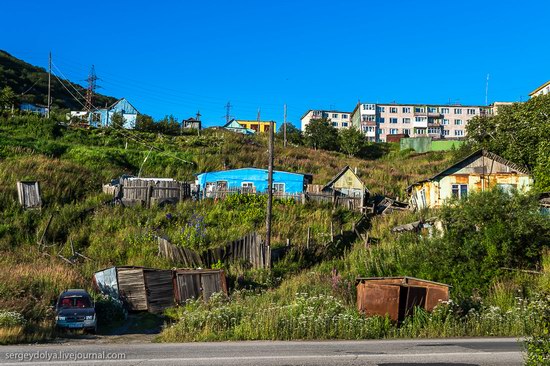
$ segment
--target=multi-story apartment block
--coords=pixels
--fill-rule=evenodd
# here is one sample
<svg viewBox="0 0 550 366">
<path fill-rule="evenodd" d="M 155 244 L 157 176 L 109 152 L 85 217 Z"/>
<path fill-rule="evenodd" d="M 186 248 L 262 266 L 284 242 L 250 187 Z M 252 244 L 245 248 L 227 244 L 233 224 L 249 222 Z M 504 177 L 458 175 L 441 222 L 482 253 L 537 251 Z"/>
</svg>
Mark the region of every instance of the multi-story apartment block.
<svg viewBox="0 0 550 366">
<path fill-rule="evenodd" d="M 306 127 L 312 119 L 320 119 L 324 118 L 329 119 L 332 124 L 332 126 L 338 129 L 347 128 L 351 126 L 350 118 L 351 114 L 350 112 L 334 111 L 328 110 L 308 110 L 301 118 L 301 130 L 305 131 Z"/>
<path fill-rule="evenodd" d="M 351 115 L 351 124 L 364 132 L 369 141 L 385 142 L 388 135 L 405 134 L 411 137 L 430 136 L 434 138 L 449 138 L 456 139 L 465 137 L 466 133 L 465 128 L 469 120 L 476 116 L 491 114 L 491 107 L 483 106 L 441 105 L 409 104 L 392 104 L 358 103 Z"/>
<path fill-rule="evenodd" d="M 529 94 L 530 97 L 532 97 L 540 95 L 550 94 L 550 81 L 547 82 L 536 89 L 530 93 Z"/>
</svg>

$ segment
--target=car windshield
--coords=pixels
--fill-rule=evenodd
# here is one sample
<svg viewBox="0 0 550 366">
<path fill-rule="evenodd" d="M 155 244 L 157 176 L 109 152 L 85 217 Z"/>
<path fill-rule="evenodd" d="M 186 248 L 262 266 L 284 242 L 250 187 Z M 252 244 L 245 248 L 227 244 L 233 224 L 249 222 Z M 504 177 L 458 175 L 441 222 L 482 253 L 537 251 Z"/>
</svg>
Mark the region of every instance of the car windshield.
<svg viewBox="0 0 550 366">
<path fill-rule="evenodd" d="M 82 296 L 66 296 L 59 299 L 59 301 L 58 306 L 62 308 L 86 308 L 91 307 L 90 300 L 88 297 Z"/>
</svg>

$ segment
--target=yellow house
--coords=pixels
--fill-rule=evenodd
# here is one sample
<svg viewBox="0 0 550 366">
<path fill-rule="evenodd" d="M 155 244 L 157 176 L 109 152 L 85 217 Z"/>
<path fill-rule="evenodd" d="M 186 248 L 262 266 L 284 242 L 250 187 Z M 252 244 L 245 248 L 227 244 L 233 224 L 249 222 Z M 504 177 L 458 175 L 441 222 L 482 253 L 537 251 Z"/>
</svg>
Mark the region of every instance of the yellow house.
<svg viewBox="0 0 550 366">
<path fill-rule="evenodd" d="M 236 122 L 243 126 L 243 127 L 260 133 L 269 132 L 270 126 L 270 121 L 245 120 L 244 120 L 236 120 Z M 274 121 L 273 123 L 275 131 L 276 133 L 276 124 Z"/>
<path fill-rule="evenodd" d="M 516 190 L 523 192 L 530 190 L 533 180 L 527 169 L 486 150 L 479 150 L 433 177 L 413 184 L 407 188 L 410 198 L 410 205 L 412 209 L 434 208 L 441 207 L 446 200 L 466 198 L 469 193 L 476 191 L 485 191 L 497 187 L 505 191 Z"/>
<path fill-rule="evenodd" d="M 369 191 L 364 184 L 350 167 L 346 166 L 343 170 L 338 173 L 333 179 L 322 188 L 322 192 L 330 192 L 340 196 L 355 197 L 359 197 L 363 199 L 369 195 Z"/>
</svg>

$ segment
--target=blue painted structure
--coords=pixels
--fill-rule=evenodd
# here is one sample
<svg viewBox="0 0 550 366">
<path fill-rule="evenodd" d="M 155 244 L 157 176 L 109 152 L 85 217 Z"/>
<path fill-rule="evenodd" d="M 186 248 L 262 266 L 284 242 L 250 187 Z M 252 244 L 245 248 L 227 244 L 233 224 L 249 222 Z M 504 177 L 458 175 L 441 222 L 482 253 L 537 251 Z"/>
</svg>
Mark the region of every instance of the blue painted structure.
<svg viewBox="0 0 550 366">
<path fill-rule="evenodd" d="M 223 128 L 231 131 L 240 133 L 246 135 L 250 135 L 255 134 L 255 131 L 251 129 L 246 128 L 240 124 L 234 119 L 224 125 Z"/>
<path fill-rule="evenodd" d="M 124 120 L 123 127 L 129 129 L 131 129 L 135 127 L 136 120 L 139 113 L 137 109 L 129 102 L 124 98 L 122 98 L 108 108 L 99 109 L 91 113 L 89 122 L 90 126 L 97 127 L 105 127 L 110 126 L 112 119 L 113 114 L 117 113 L 122 114 Z"/>
<path fill-rule="evenodd" d="M 29 103 L 24 103 L 20 104 L 20 110 L 25 112 L 29 112 L 38 113 L 44 116 L 47 114 L 48 109 L 46 106 L 42 106 Z"/>
<path fill-rule="evenodd" d="M 266 193 L 268 186 L 268 170 L 256 168 L 243 168 L 239 169 L 202 173 L 197 175 L 197 183 L 199 186 L 199 191 L 205 192 L 218 189 L 223 190 L 219 187 L 225 187 L 230 190 L 237 189 L 245 187 L 249 189 L 252 188 L 254 192 L 261 193 Z M 274 190 L 279 193 L 290 194 L 299 194 L 304 192 L 306 185 L 311 183 L 313 177 L 309 174 L 294 173 L 281 171 L 274 171 L 273 176 Z"/>
</svg>

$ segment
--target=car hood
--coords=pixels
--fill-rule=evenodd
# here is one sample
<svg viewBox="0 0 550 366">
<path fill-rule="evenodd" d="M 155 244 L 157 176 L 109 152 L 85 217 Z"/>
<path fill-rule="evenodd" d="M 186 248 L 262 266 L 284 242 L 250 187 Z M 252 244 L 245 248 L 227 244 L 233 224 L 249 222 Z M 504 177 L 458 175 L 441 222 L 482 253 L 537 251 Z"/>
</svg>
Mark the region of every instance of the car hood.
<svg viewBox="0 0 550 366">
<path fill-rule="evenodd" d="M 92 315 L 96 314 L 94 308 L 67 308 L 65 309 L 60 309 L 57 313 L 58 316 L 86 316 Z"/>
</svg>

